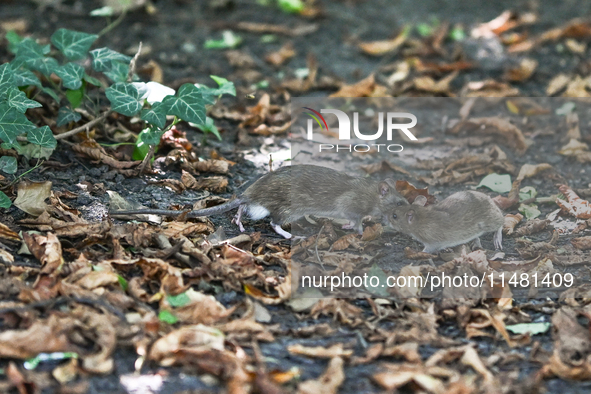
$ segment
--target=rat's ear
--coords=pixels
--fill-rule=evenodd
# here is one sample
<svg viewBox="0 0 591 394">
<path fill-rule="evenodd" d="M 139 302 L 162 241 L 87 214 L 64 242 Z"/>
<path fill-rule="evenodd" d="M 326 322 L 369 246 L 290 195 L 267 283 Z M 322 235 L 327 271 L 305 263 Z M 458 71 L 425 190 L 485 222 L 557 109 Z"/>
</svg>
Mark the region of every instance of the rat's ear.
<svg viewBox="0 0 591 394">
<path fill-rule="evenodd" d="M 379 193 L 380 197 L 383 197 L 390 193 L 391 190 L 396 190 L 395 184 L 397 182 L 390 178 L 388 178 L 379 183 Z"/>
<path fill-rule="evenodd" d="M 425 206 L 425 205 L 427 202 L 427 198 L 423 195 L 418 195 L 415 199 L 412 204 L 413 205 Z"/>
<path fill-rule="evenodd" d="M 407 220 L 409 224 L 412 224 L 414 217 L 414 210 L 410 209 L 406 214 Z"/>
<path fill-rule="evenodd" d="M 379 189 L 379 194 L 381 198 L 382 198 L 387 195 L 390 191 L 390 185 L 385 181 L 381 181 L 378 187 Z"/>
</svg>

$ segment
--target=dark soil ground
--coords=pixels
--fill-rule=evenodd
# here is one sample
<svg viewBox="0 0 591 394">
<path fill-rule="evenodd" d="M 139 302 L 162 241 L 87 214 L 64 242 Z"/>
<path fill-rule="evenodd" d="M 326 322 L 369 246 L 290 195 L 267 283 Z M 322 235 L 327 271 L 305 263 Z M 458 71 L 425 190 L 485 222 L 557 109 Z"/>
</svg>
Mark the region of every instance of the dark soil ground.
<svg viewBox="0 0 591 394">
<path fill-rule="evenodd" d="M 306 66 L 309 52 L 316 56 L 320 73 L 352 84 L 399 58 L 398 54 L 375 58 L 362 54 L 354 44 L 355 40 L 370 41 L 393 36 L 404 24 L 427 22 L 434 17 L 441 21 L 464 24 L 468 33 L 471 26 L 491 20 L 506 10 L 539 12 L 539 22 L 530 29 L 532 35 L 559 26 L 576 17 L 591 16 L 591 2 L 585 0 L 543 1 L 466 1 L 456 0 L 388 1 L 324 0 L 317 2 L 323 10 L 322 16 L 313 20 L 287 14 L 272 6 L 261 6 L 254 0 L 230 0 L 220 7 L 213 7 L 215 1 L 152 1 L 157 10 L 153 15 L 141 9 L 129 13 L 120 25 L 99 39 L 95 47 L 105 46 L 132 55 L 141 41 L 145 51 L 139 63 L 155 59 L 164 71 L 164 84 L 177 88 L 184 82 L 210 83 L 209 75 L 220 75 L 234 82 L 239 90 L 236 98 L 224 99 L 224 103 L 238 108 L 254 104 L 244 96 L 252 91 L 253 83 L 268 79 L 271 93 L 282 77 Z M 260 344 L 269 368 L 286 371 L 299 366 L 302 380 L 316 378 L 326 367 L 326 361 L 290 354 L 286 348 L 291 344 L 328 347 L 333 343 L 349 343 L 359 356 L 365 354 L 361 333 L 336 323 L 329 317 L 314 319 L 295 314 L 283 306 L 267 306 L 272 316 L 271 324 L 279 324 L 276 342 Z M 97 166 L 79 158 L 64 145 L 59 146 L 52 159 L 71 165 L 65 170 L 48 169 L 29 173 L 27 178 L 35 181 L 51 180 L 54 189 L 79 192 L 78 183 L 103 184 L 105 190 L 116 191 L 124 197 L 150 207 L 167 208 L 172 204 L 187 206 L 203 196 L 201 192 L 187 191 L 179 195 L 165 188 L 147 183 L 145 178 L 126 178 L 104 165 Z M 225 392 L 219 381 L 205 383 L 193 369 L 167 368 L 163 388 L 151 390 L 141 379 L 133 380 L 134 363 L 137 356 L 133 348 L 121 347 L 115 353 L 115 372 L 109 376 L 90 376 L 88 393 L 186 393 Z M 27 33 L 46 39 L 59 27 L 95 33 L 105 27 L 105 20 L 87 16 L 89 11 L 102 5 L 94 1 L 64 1 L 58 6 L 39 6 L 36 2 L 14 1 L 0 2 L 0 21 L 23 18 L 28 24 Z M 560 156 L 555 150 L 567 142 L 561 135 L 548 133 L 535 137 L 535 144 L 522 156 L 500 139 L 496 141 L 517 169 L 524 164 L 551 163 L 560 178 L 536 178 L 526 180 L 521 186 L 534 186 L 542 196 L 557 194 L 556 184 L 561 178 L 574 189 L 590 188 L 591 166 Z M 253 164 L 244 160 L 244 156 L 266 143 L 275 153 L 286 146 L 287 136 L 250 138 L 250 146 L 237 146 L 236 123 L 220 120 L 223 142 L 218 142 L 210 136 L 203 145 L 203 136 L 191 128 L 188 139 L 196 145 L 205 158 L 213 147 L 224 157 L 238 163 L 232 169 L 227 197 L 242 190 L 246 182 L 265 172 L 264 162 Z M 256 63 L 254 76 L 230 65 L 223 51 L 202 50 L 205 40 L 220 36 L 221 30 L 241 21 L 280 24 L 292 27 L 305 23 L 318 23 L 318 30 L 308 35 L 292 37 L 279 36 L 274 43 L 262 43 L 260 34 L 238 32 L 245 40 L 240 49 L 252 56 Z M 535 343 L 512 350 L 502 339 L 482 338 L 467 339 L 456 323 L 451 320 L 440 323 L 439 333 L 459 343 L 475 343 L 481 359 L 498 352 L 517 353 L 526 359 L 498 366 L 498 372 L 518 370 L 511 383 L 514 393 L 541 392 L 545 388 L 531 388 L 529 378 L 541 367 L 527 359 Z M 522 96 L 544 96 L 549 81 L 558 73 L 589 72 L 591 65 L 587 56 L 561 51 L 554 45 L 545 45 L 527 54 L 540 62 L 534 77 L 518 85 Z M 390 161 L 409 169 L 418 157 L 452 157 L 467 153 L 483 153 L 487 147 L 459 148 L 445 142 L 452 138 L 437 129 L 424 126 L 419 137 L 434 137 L 428 144 L 412 146 L 402 155 Z M 452 90 L 457 90 L 469 81 L 500 78 L 507 69 L 518 62 L 521 56 L 504 53 L 499 57 L 483 60 L 479 67 L 463 72 L 452 84 Z M 382 390 L 370 379 L 378 367 L 377 363 L 345 367 L 346 379 L 339 393 L 374 393 Z M 407 236 L 388 234 L 390 245 L 377 264 L 393 270 L 411 263 L 404 256 L 404 247 L 419 249 L 420 245 Z M 101 220 L 108 210 L 108 196 L 81 194 L 73 205 L 86 219 Z M 570 394 L 591 392 L 591 383 L 550 379 L 544 381 L 546 392 Z M 286 41 L 292 41 L 297 55 L 282 68 L 274 68 L 262 60 L 268 52 L 278 50 Z M 329 337 L 302 338 L 291 334 L 295 329 L 323 322 L 333 325 L 338 330 Z M 281 241 L 265 221 L 253 222 L 246 220 L 246 231 L 259 231 L 275 243 Z M 222 226 L 228 237 L 240 234 L 228 214 L 211 218 L 216 226 Z M 27 216 L 14 207 L 0 214 L 1 221 L 18 230 L 17 221 Z M 415 171 L 410 175 L 374 173 L 376 179 L 386 175 L 413 182 L 418 188 L 426 186 L 416 178 L 428 175 L 430 171 Z M 424 114 L 426 124 L 440 125 L 442 115 L 456 116 L 460 105 L 448 99 L 452 108 L 438 112 L 432 121 Z M 429 192 L 447 195 L 466 188 L 466 184 L 429 187 Z M 590 137 L 591 111 L 579 111 L 582 135 Z M 550 116 L 531 128 L 547 130 L 566 127 Z M 233 305 L 245 295 L 230 291 L 216 296 L 225 305 Z M 528 311 L 535 322 L 549 322 L 551 314 L 540 312 L 543 308 L 530 307 Z M 553 340 L 549 332 L 534 337 L 543 350 L 552 351 Z M 345 165 L 349 171 L 363 175 L 358 166 L 377 160 L 359 158 Z M 476 57 L 479 44 L 468 39 L 460 44 L 468 56 Z M 161 167 L 161 178 L 180 178 L 180 169 Z M 528 300 L 517 296 L 516 304 L 544 305 L 547 299 Z M 423 360 L 438 349 L 424 344 L 419 350 Z M 370 315 L 371 305 L 361 298 L 353 303 Z M 505 244 L 507 256 L 516 255 L 514 240 L 508 239 Z M 150 375 L 163 371 L 156 365 L 148 364 L 141 372 Z M 420 101 L 415 101 L 405 108 L 421 117 Z M 3 43 L 0 47 L 0 62 L 11 59 Z M 533 236 L 534 241 L 550 240 L 551 231 Z M 335 91 L 318 89 L 305 95 L 324 96 Z M 18 256 L 20 264 L 39 264 L 35 259 Z M 492 236 L 483 238 L 483 247 L 492 250 Z M 396 324 L 394 319 L 379 323 L 386 329 Z M 556 208 L 542 205 L 543 216 Z M 559 245 L 569 244 L 570 237 L 560 238 Z M 558 102 L 546 103 L 549 107 L 558 108 Z M 473 179 L 467 185 L 475 186 L 480 179 Z M 257 100 L 264 91 L 256 92 Z"/>
</svg>

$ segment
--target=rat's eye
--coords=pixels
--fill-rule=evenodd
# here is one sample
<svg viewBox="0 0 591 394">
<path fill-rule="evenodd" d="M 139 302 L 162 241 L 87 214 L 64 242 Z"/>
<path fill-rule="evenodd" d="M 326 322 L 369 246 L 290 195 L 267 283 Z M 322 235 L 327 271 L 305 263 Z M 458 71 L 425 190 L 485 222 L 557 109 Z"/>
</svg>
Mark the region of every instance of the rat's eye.
<svg viewBox="0 0 591 394">
<path fill-rule="evenodd" d="M 402 202 L 397 202 L 397 206 L 401 206 L 402 204 Z"/>
<path fill-rule="evenodd" d="M 390 216 L 394 219 L 397 219 L 397 214 L 393 213 L 395 214 L 393 214 Z"/>
</svg>

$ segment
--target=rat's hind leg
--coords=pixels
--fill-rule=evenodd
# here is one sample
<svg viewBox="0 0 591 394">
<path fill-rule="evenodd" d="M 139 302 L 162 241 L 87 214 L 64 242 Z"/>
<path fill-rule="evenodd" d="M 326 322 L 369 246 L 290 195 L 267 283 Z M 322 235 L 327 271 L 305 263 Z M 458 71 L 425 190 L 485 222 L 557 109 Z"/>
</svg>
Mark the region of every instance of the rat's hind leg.
<svg viewBox="0 0 591 394">
<path fill-rule="evenodd" d="M 272 220 L 270 224 L 275 231 L 275 232 L 287 239 L 291 239 L 292 237 L 292 235 L 288 232 L 282 229 L 281 225 L 275 224 Z"/>
<path fill-rule="evenodd" d="M 493 238 L 494 245 L 496 249 L 498 249 L 502 250 L 502 229 L 504 228 L 500 227 L 496 232 Z"/>
<path fill-rule="evenodd" d="M 246 205 L 242 204 L 239 207 L 236 215 L 232 221 L 232 223 L 235 223 L 239 228 L 241 232 L 245 232 L 245 228 L 244 228 L 242 223 L 241 222 L 241 217 L 246 207 Z"/>
</svg>

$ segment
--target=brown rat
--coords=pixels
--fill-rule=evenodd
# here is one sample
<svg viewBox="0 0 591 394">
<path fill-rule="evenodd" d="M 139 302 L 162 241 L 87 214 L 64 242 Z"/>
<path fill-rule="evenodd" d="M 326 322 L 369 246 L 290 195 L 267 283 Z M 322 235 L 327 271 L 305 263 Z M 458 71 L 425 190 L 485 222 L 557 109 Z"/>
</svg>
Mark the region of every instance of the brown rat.
<svg viewBox="0 0 591 394">
<path fill-rule="evenodd" d="M 362 232 L 362 219 L 367 216 L 377 216 L 386 219 L 386 213 L 400 205 L 408 205 L 408 201 L 395 190 L 394 181 L 390 179 L 380 182 L 367 178 L 355 177 L 326 167 L 310 165 L 295 165 L 280 168 L 261 177 L 244 191 L 241 195 L 221 205 L 187 213 L 187 218 L 216 215 L 237 208 L 239 209 L 234 221 L 244 232 L 241 220 L 242 213 L 246 213 L 255 221 L 271 215 L 271 225 L 276 232 L 286 238 L 291 238 L 291 234 L 282 229 L 281 225 L 293 222 L 307 215 L 315 215 L 341 219 L 347 219 L 351 222 L 342 228 L 350 228 Z M 185 213 L 181 211 L 150 209 L 119 211 L 110 212 L 114 216 L 144 214 L 151 214 L 167 216 L 177 216 Z"/>
<path fill-rule="evenodd" d="M 475 240 L 479 241 L 480 236 L 489 232 L 496 232 L 494 238 L 494 244 L 497 249 L 502 249 L 502 228 L 504 221 L 503 213 L 490 197 L 483 193 L 472 191 L 463 191 L 451 195 L 442 201 L 432 205 L 424 206 L 425 199 L 420 199 L 412 204 L 395 208 L 388 217 L 391 224 L 398 231 L 408 234 L 424 244 L 424 252 L 431 253 Z"/>
</svg>

